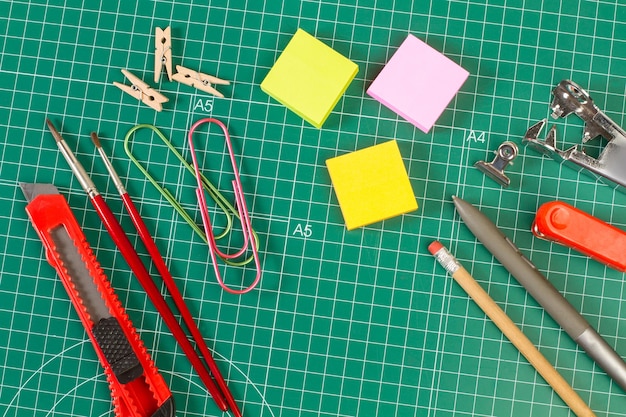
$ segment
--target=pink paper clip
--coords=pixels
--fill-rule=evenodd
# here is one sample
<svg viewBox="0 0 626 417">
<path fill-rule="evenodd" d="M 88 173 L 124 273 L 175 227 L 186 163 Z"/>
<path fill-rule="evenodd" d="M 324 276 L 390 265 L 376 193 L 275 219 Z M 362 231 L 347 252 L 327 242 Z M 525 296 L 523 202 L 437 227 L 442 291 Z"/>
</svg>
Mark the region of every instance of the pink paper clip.
<svg viewBox="0 0 626 417">
<path fill-rule="evenodd" d="M 233 294 L 243 294 L 252 290 L 259 283 L 261 276 L 261 269 L 256 240 L 252 229 L 248 211 L 245 200 L 229 133 L 225 125 L 219 120 L 212 118 L 203 118 L 192 125 L 188 134 L 188 139 L 196 177 L 198 182 L 197 195 L 203 223 L 208 242 L 209 249 L 215 272 L 219 285 L 226 291 Z M 223 131 L 231 162 L 234 175 L 234 180 L 232 181 L 236 204 L 240 219 L 244 240 L 243 247 L 234 253 L 224 253 L 217 246 L 207 205 L 199 167 L 193 142 L 193 134 L 198 127 L 206 123 L 213 123 L 219 126 Z M 256 277 L 250 286 L 240 290 L 236 290 L 229 287 L 224 283 L 218 264 L 218 257 L 226 260 L 230 260 L 242 256 L 248 249 L 250 244 L 256 268 Z"/>
</svg>

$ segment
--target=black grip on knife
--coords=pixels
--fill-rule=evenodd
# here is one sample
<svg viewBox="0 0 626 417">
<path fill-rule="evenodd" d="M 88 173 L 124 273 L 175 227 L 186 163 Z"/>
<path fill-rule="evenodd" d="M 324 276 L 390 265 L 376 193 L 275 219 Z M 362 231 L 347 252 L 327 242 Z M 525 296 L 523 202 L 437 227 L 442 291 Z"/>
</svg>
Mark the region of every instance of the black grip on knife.
<svg viewBox="0 0 626 417">
<path fill-rule="evenodd" d="M 104 355 L 111 367 L 113 374 L 116 376 L 120 383 L 125 384 L 132 381 L 143 374 L 143 369 L 140 362 L 132 348 L 118 321 L 115 317 L 109 317 L 100 320 L 92 329 L 94 336 Z"/>
</svg>

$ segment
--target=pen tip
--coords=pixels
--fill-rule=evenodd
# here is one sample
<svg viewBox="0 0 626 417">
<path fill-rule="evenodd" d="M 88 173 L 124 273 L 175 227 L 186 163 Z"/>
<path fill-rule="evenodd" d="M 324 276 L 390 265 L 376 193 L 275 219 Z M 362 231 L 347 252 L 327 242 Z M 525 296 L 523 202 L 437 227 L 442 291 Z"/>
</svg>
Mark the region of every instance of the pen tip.
<svg viewBox="0 0 626 417">
<path fill-rule="evenodd" d="M 56 142 L 59 142 L 63 140 L 63 139 L 52 123 L 47 117 L 46 119 L 46 123 L 54 138 Z"/>
<path fill-rule="evenodd" d="M 95 133 L 97 132 L 91 132 L 91 139 L 94 144 L 97 148 L 100 148 L 101 146 L 101 144 L 97 134 Z"/>
</svg>

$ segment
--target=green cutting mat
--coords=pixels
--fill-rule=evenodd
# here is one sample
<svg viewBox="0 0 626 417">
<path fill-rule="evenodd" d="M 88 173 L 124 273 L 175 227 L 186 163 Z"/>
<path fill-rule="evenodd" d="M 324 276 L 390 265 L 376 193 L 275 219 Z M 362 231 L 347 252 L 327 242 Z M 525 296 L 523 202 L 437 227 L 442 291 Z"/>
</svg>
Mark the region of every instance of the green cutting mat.
<svg viewBox="0 0 626 417">
<path fill-rule="evenodd" d="M 626 355 L 626 287 L 622 275 L 565 248 L 532 238 L 529 227 L 539 204 L 558 198 L 626 229 L 626 196 L 541 156 L 520 143 L 526 128 L 549 114 L 550 90 L 566 77 L 580 83 L 618 124 L 626 121 L 626 7 L 616 1 L 381 1 L 369 0 L 317 1 L 181 1 L 95 2 L 0 1 L 0 416 L 108 416 L 112 412 L 108 388 L 93 350 L 54 270 L 45 261 L 42 246 L 29 222 L 18 182 L 52 182 L 67 197 L 101 262 L 175 396 L 178 417 L 221 415 L 112 243 L 43 124 L 48 116 L 61 130 L 149 264 L 149 260 L 87 135 L 96 130 L 152 231 L 245 416 L 571 416 L 571 412 L 509 342 L 427 253 L 426 246 L 436 237 L 449 247 L 599 416 L 624 415 L 626 394 L 592 363 L 473 237 L 455 215 L 450 198 L 454 193 L 476 204 L 508 234 L 621 355 Z M 206 246 L 131 164 L 123 151 L 123 135 L 136 123 L 155 123 L 187 157 L 186 133 L 192 122 L 210 115 L 227 122 L 233 139 L 253 225 L 260 237 L 263 277 L 259 289 L 240 297 L 224 293 L 216 283 Z M 471 76 L 430 133 L 425 135 L 365 94 L 367 87 L 408 33 L 413 33 L 467 69 Z M 397 139 L 420 207 L 417 212 L 347 233 L 324 160 L 392 138 Z M 359 64 L 359 73 L 321 130 L 312 127 L 261 92 L 260 82 L 299 26 Z M 171 99 L 159 114 L 112 86 L 113 81 L 125 81 L 120 69 L 127 68 L 153 86 L 154 28 L 171 25 L 174 63 L 233 81 L 231 86 L 219 88 L 227 97 L 220 100 L 180 84 L 163 81 L 156 87 Z M 198 220 L 192 180 L 154 135 L 142 131 L 135 139 L 150 167 Z M 477 160 L 489 159 L 504 139 L 520 144 L 520 155 L 508 172 L 513 186 L 504 190 L 472 167 Z M 219 145 L 202 152 L 206 173 L 224 191 L 231 177 Z M 573 143 L 581 134 L 581 122 L 569 120 L 555 122 Z M 235 283 L 243 271 L 228 267 L 227 280 Z"/>
</svg>

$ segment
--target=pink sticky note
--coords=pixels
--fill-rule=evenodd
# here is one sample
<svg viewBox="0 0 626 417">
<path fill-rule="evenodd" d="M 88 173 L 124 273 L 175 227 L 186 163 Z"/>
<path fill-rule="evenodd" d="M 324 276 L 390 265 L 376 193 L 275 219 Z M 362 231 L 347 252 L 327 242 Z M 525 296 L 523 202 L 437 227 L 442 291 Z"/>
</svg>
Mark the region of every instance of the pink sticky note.
<svg viewBox="0 0 626 417">
<path fill-rule="evenodd" d="M 469 72 L 410 33 L 406 39 L 385 66 L 367 90 L 368 94 L 413 124 L 421 130 L 427 133 L 445 109 L 468 77 Z"/>
</svg>

